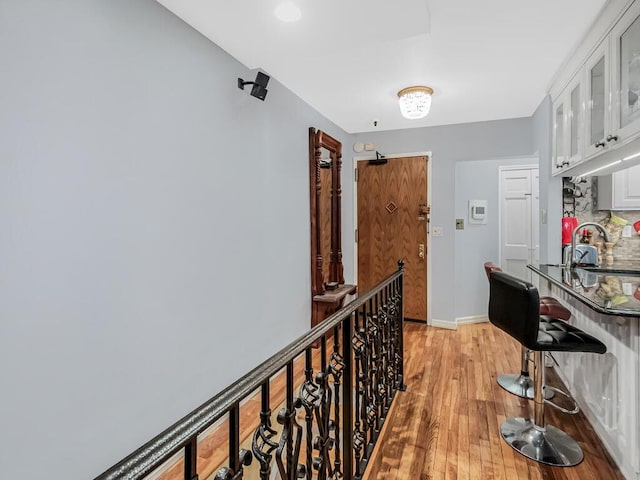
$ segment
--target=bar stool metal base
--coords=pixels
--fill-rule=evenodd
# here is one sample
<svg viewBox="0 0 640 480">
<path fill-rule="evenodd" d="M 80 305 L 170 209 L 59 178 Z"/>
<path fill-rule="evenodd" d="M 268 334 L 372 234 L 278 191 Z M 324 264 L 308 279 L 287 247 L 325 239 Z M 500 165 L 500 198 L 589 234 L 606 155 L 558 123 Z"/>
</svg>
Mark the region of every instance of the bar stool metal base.
<svg viewBox="0 0 640 480">
<path fill-rule="evenodd" d="M 528 375 L 505 374 L 498 376 L 497 383 L 504 389 L 510 393 L 523 398 L 532 399 L 534 398 L 534 384 L 533 379 Z M 544 397 L 547 399 L 552 399 L 555 393 L 551 390 L 544 390 Z"/>
<path fill-rule="evenodd" d="M 583 452 L 579 445 L 568 435 L 558 428 L 548 425 L 544 429 L 534 426 L 532 419 L 524 418 L 510 418 L 501 424 L 501 434 L 504 440 L 513 448 L 528 458 L 548 465 L 566 467 L 578 465 L 583 459 Z"/>
</svg>

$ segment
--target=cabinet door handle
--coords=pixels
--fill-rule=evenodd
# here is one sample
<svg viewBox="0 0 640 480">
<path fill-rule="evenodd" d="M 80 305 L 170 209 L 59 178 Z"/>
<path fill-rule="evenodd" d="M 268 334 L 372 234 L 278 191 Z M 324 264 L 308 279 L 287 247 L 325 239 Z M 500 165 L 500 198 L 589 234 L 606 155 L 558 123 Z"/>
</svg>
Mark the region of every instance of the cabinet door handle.
<svg viewBox="0 0 640 480">
<path fill-rule="evenodd" d="M 561 167 L 567 166 L 571 163 L 568 161 L 563 161 L 561 165 Z"/>
<path fill-rule="evenodd" d="M 616 135 L 608 135 L 606 139 L 608 141 L 606 142 L 616 141 L 618 140 L 618 136 Z"/>
<path fill-rule="evenodd" d="M 605 147 L 606 144 L 605 143 L 602 139 L 601 141 L 596 142 L 595 145 L 596 148 L 603 147 Z"/>
</svg>

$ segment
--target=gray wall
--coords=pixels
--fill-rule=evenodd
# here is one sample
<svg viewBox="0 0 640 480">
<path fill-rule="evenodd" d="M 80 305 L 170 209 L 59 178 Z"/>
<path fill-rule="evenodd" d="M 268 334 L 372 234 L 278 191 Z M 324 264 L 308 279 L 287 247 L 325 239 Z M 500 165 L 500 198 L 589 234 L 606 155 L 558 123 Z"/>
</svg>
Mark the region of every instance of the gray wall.
<svg viewBox="0 0 640 480">
<path fill-rule="evenodd" d="M 546 209 L 547 213 L 547 222 L 540 225 L 540 263 L 559 263 L 561 259 L 561 228 L 562 206 L 562 182 L 561 177 L 551 177 L 552 148 L 552 103 L 548 94 L 540 104 L 532 117 L 534 144 L 539 158 L 540 190 L 540 206 L 541 212 Z M 542 223 L 543 217 L 541 213 L 540 218 Z"/>
<path fill-rule="evenodd" d="M 457 162 L 455 176 L 455 217 L 464 219 L 465 229 L 455 231 L 455 292 L 465 292 L 455 298 L 455 318 L 479 316 L 486 316 L 487 310 L 489 289 L 483 265 L 488 260 L 500 265 L 499 252 L 499 190 L 500 186 L 499 171 L 500 166 L 525 165 L 536 165 L 538 160 L 534 156 L 525 158 L 467 161 Z M 487 224 L 469 224 L 468 205 L 469 200 L 487 200 Z"/>
<path fill-rule="evenodd" d="M 43 0 L 3 0 L 0 10 L 0 386 L 0 477 L 69 479 L 92 478 L 308 329 L 310 318 L 310 279 L 307 128 L 316 125 L 350 146 L 351 138 L 272 79 L 264 104 L 237 88 L 235 78 L 255 75 L 152 0 L 93 0 L 54 2 Z M 345 261 L 347 280 L 351 280 L 351 262 Z M 346 182 L 345 197 L 353 190 Z"/>
<path fill-rule="evenodd" d="M 475 265 L 466 266 L 460 273 L 455 270 L 456 247 L 455 236 L 455 178 L 456 162 L 483 159 L 495 159 L 531 155 L 534 151 L 531 117 L 517 119 L 402 130 L 361 134 L 355 136 L 355 141 L 374 142 L 378 150 L 384 154 L 432 151 L 432 204 L 431 227 L 442 226 L 444 230 L 443 237 L 432 237 L 430 260 L 432 264 L 431 290 L 432 314 L 433 319 L 453 322 L 456 317 L 455 304 L 466 293 L 459 290 L 455 278 L 479 267 Z M 467 246 L 472 249 L 473 244 Z"/>
</svg>

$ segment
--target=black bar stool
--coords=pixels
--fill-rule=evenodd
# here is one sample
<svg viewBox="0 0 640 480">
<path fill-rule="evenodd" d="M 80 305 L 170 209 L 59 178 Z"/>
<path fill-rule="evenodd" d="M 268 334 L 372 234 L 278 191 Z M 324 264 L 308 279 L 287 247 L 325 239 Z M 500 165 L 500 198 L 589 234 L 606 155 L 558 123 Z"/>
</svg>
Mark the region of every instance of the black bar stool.
<svg viewBox="0 0 640 480">
<path fill-rule="evenodd" d="M 504 389 L 510 393 L 523 398 L 534 399 L 534 383 L 530 375 L 529 369 L 530 351 L 522 345 L 521 350 L 521 372 L 518 374 L 502 374 L 498 376 L 497 383 Z M 548 315 L 555 318 L 567 321 L 571 318 L 571 312 L 553 297 L 545 296 L 540 298 L 540 315 Z M 503 271 L 500 267 L 490 262 L 485 262 L 484 265 L 485 272 L 488 278 L 493 271 Z M 553 392 L 549 390 L 546 394 L 546 398 L 553 398 Z"/>
<path fill-rule="evenodd" d="M 501 433 L 504 440 L 520 453 L 538 462 L 556 466 L 574 466 L 583 460 L 583 453 L 577 442 L 559 428 L 545 424 L 544 413 L 545 402 L 567 412 L 544 398 L 545 385 L 544 370 L 544 352 L 552 351 L 606 353 L 606 346 L 594 337 L 563 321 L 547 316 L 540 316 L 540 301 L 537 289 L 531 284 L 503 272 L 491 272 L 490 279 L 489 318 L 492 323 L 516 339 L 525 347 L 533 352 L 534 362 L 534 418 L 510 418 L 501 424 Z M 567 413 L 577 413 L 577 408 Z"/>
</svg>

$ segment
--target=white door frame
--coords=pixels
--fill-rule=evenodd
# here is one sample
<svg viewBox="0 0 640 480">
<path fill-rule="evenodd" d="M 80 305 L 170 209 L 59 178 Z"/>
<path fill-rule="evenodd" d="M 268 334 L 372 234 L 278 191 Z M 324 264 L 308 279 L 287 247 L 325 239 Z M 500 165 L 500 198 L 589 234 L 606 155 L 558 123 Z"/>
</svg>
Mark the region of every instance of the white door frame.
<svg viewBox="0 0 640 480">
<path fill-rule="evenodd" d="M 503 171 L 507 171 L 531 169 L 539 169 L 539 163 L 534 164 L 506 165 L 499 166 L 498 171 L 498 221 L 499 219 L 498 228 L 498 236 L 499 240 L 498 251 L 498 260 L 502 259 L 502 217 L 501 213 L 502 207 L 502 195 L 503 191 L 501 180 L 501 174 Z M 537 156 L 530 156 L 531 160 L 539 160 Z M 539 244 L 539 238 L 538 240 L 538 246 Z"/>
<path fill-rule="evenodd" d="M 363 156 L 352 156 L 352 179 L 354 187 L 353 194 L 353 204 L 354 232 L 352 238 L 354 245 L 354 255 L 353 262 L 355 283 L 358 284 L 358 244 L 355 240 L 355 230 L 358 226 L 357 205 L 357 193 L 358 183 L 354 179 L 358 161 L 375 160 L 376 156 L 375 154 Z M 432 163 L 433 159 L 431 151 L 418 152 L 391 154 L 384 154 L 386 159 L 424 156 L 428 157 L 427 162 L 427 205 L 431 208 L 432 190 Z M 431 263 L 430 259 L 431 255 L 431 229 L 429 223 L 427 223 L 427 250 L 426 255 L 427 273 L 427 325 L 431 325 L 432 321 L 431 296 Z"/>
</svg>

